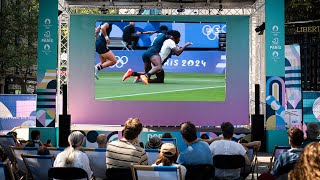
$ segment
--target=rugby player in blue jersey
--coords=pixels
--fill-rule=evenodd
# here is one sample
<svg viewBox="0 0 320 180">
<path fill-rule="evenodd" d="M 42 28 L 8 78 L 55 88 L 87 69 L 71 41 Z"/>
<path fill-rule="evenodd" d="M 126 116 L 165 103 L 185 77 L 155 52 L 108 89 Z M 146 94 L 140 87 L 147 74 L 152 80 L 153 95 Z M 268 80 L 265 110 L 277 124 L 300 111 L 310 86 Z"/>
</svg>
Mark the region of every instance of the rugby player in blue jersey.
<svg viewBox="0 0 320 180">
<path fill-rule="evenodd" d="M 159 33 L 153 41 L 151 45 L 148 49 L 142 56 L 142 57 L 144 64 L 144 68 L 146 73 L 142 76 L 141 73 L 135 72 L 131 69 L 128 69 L 128 70 L 124 75 L 122 79 L 123 81 L 130 77 L 131 76 L 136 76 L 141 75 L 140 77 L 144 84 L 148 84 L 148 80 L 150 76 L 162 70 L 161 58 L 159 54 L 160 51 L 164 41 L 172 36 L 167 35 L 168 27 L 163 25 L 159 29 L 158 33 Z M 153 65 L 153 67 L 151 67 L 151 62 Z"/>
<path fill-rule="evenodd" d="M 98 71 L 99 71 L 105 68 L 113 65 L 117 63 L 117 61 L 115 56 L 113 53 L 107 46 L 110 42 L 109 36 L 111 32 L 112 28 L 112 24 L 111 23 L 103 22 L 96 28 L 95 34 L 96 32 L 96 51 L 99 55 L 100 61 L 95 67 L 95 75 L 96 79 L 100 79 L 98 77 Z"/>
</svg>

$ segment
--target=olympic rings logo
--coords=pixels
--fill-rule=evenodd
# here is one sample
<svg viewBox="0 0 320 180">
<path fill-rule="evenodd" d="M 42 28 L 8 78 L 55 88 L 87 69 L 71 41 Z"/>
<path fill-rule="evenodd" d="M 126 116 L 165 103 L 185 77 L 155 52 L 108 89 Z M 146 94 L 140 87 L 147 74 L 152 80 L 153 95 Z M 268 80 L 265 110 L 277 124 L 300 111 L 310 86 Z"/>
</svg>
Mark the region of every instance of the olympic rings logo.
<svg viewBox="0 0 320 180">
<path fill-rule="evenodd" d="M 211 40 L 211 41 L 219 38 L 219 33 L 226 33 L 226 25 L 223 25 L 221 28 L 220 25 L 215 25 L 211 27 L 210 25 L 204 25 L 202 29 L 202 31 L 203 35 L 207 36 L 208 39 Z"/>
<path fill-rule="evenodd" d="M 115 56 L 117 60 L 117 63 L 114 65 L 109 67 L 112 68 L 114 67 L 121 68 L 126 64 L 127 64 L 128 60 L 128 57 L 126 56 L 120 56 L 122 57 L 118 56 Z"/>
</svg>

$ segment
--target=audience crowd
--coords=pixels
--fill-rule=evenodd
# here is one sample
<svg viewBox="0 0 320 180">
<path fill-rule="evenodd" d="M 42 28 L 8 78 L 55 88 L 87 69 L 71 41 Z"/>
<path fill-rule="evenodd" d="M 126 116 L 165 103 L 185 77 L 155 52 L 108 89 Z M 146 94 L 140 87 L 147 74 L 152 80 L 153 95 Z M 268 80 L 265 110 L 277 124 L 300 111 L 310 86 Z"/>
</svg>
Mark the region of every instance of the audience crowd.
<svg viewBox="0 0 320 180">
<path fill-rule="evenodd" d="M 261 145 L 260 141 L 249 142 L 242 139 L 238 142 L 234 141 L 234 126 L 229 122 L 222 123 L 221 128 L 222 136 L 212 139 L 206 134 L 202 134 L 200 139 L 197 136 L 197 130 L 195 125 L 190 121 L 181 124 L 180 130 L 181 136 L 187 147 L 180 152 L 174 144 L 168 143 L 163 143 L 162 139 L 157 136 L 150 137 L 144 148 L 138 138 L 143 126 L 138 118 L 129 118 L 124 124 L 122 132 L 122 138 L 116 141 L 108 142 L 106 134 L 99 134 L 97 137 L 98 148 L 102 148 L 106 149 L 106 175 L 110 180 L 118 170 L 125 169 L 129 172 L 132 165 L 171 166 L 176 166 L 182 176 L 182 180 L 187 179 L 191 166 L 200 166 L 202 165 L 211 166 L 213 170 L 211 177 L 215 176 L 216 179 L 245 179 L 252 171 L 252 152 L 248 149 L 253 148 L 258 151 Z M 275 157 L 275 162 L 270 171 L 261 175 L 258 179 L 263 179 L 266 177 L 273 179 L 283 176 L 290 179 L 320 179 L 320 146 L 318 137 L 319 135 L 319 126 L 316 122 L 307 124 L 306 138 L 301 130 L 297 128 L 290 128 L 288 131 L 288 139 L 291 149 Z M 82 149 L 83 142 L 85 141 L 85 135 L 79 131 L 74 131 L 69 135 L 68 140 L 69 146 L 56 156 L 53 167 L 78 167 L 84 169 L 91 179 L 95 179 L 87 154 Z M 244 163 L 242 167 L 233 169 L 215 168 L 214 157 L 222 155 L 237 155 L 243 158 Z M 51 155 L 48 147 L 52 146 L 49 140 L 44 145 L 40 140 L 40 131 L 35 130 L 31 132 L 31 139 L 25 142 L 24 147 L 37 147 L 37 155 Z M 158 159 L 152 164 L 148 164 L 148 156 L 145 149 L 159 149 Z M 0 162 L 8 161 L 6 153 L 0 145 Z M 170 133 L 163 133 L 162 138 L 174 138 Z M 132 179 L 132 174 L 130 173 L 123 176 L 131 176 L 127 179 Z M 22 146 L 18 142 L 16 146 Z M 16 134 L 10 133 L 16 137 Z"/>
</svg>

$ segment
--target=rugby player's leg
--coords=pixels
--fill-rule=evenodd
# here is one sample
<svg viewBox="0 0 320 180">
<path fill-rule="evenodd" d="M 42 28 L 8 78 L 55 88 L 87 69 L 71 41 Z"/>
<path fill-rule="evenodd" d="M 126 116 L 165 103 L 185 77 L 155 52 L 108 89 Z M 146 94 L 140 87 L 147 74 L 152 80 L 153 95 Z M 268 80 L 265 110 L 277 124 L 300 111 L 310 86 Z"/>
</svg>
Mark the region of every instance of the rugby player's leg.
<svg viewBox="0 0 320 180">
<path fill-rule="evenodd" d="M 157 73 L 156 74 L 156 78 L 150 79 L 147 81 L 150 83 L 164 83 L 164 80 L 165 74 L 163 70 Z"/>
</svg>

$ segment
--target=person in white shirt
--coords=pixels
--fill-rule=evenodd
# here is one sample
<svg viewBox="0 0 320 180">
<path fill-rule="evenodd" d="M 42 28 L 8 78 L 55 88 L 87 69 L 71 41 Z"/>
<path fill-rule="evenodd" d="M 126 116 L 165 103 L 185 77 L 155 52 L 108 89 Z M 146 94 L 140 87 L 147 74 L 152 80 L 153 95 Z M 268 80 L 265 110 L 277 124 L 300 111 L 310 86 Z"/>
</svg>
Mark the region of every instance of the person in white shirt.
<svg viewBox="0 0 320 180">
<path fill-rule="evenodd" d="M 166 143 L 162 145 L 161 148 L 158 158 L 155 163 L 156 164 L 152 164 L 152 166 L 180 166 L 182 179 L 183 180 L 185 179 L 186 172 L 187 172 L 186 168 L 182 165 L 176 164 L 176 161 L 178 157 L 177 153 L 177 149 L 176 146 L 170 143 Z M 180 173 L 178 169 L 177 170 L 178 175 Z"/>
<path fill-rule="evenodd" d="M 236 142 L 232 141 L 233 134 L 234 132 L 234 126 L 229 122 L 223 122 L 221 126 L 223 136 L 222 140 L 215 141 L 209 145 L 212 155 L 212 157 L 216 155 L 240 155 L 244 156 L 246 165 L 250 165 L 250 161 L 246 153 L 246 151 L 244 147 L 240 144 Z M 215 168 L 215 177 L 223 179 L 235 179 L 240 178 L 240 175 L 241 169 L 221 169 Z M 248 171 L 250 171 L 250 167 L 247 167 Z"/>
<path fill-rule="evenodd" d="M 93 178 L 93 173 L 90 168 L 89 161 L 89 160 L 86 154 L 80 150 L 81 147 L 84 139 L 84 135 L 79 131 L 73 131 L 68 137 L 68 141 L 70 146 L 68 147 L 62 152 L 58 154 L 54 162 L 53 167 L 78 167 L 83 169 L 86 171 L 89 178 Z"/>
</svg>

